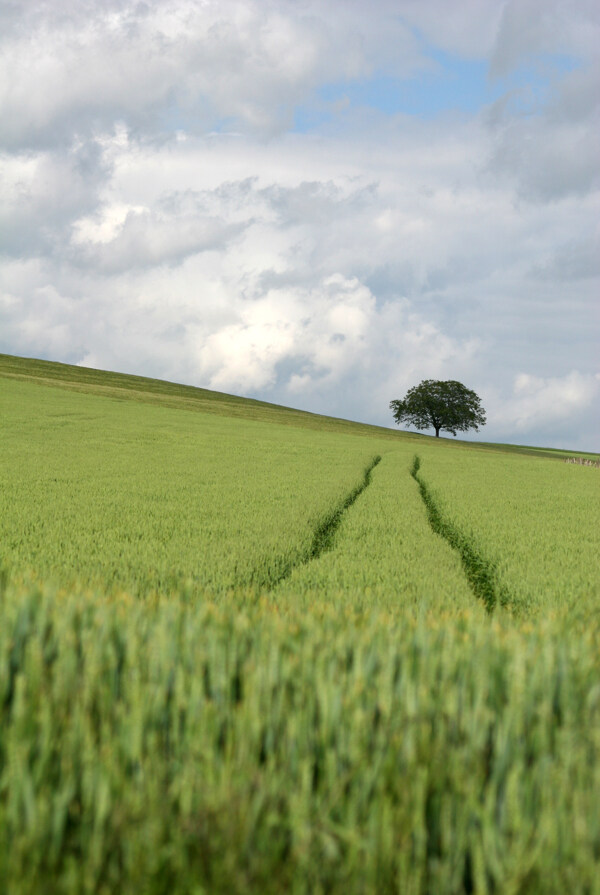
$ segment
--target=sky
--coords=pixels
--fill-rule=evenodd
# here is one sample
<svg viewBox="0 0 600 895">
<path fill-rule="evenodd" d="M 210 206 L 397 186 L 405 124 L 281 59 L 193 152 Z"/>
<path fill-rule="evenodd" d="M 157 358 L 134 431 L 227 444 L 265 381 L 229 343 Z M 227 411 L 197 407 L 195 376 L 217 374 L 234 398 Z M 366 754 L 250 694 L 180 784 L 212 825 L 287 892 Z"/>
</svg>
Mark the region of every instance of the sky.
<svg viewBox="0 0 600 895">
<path fill-rule="evenodd" d="M 257 0 L 0 0 L 0 352 L 163 378 L 388 427 L 394 425 L 388 403 L 424 379 L 456 379 L 479 394 L 489 422 L 473 439 L 600 451 L 600 51 L 600 4 L 593 0 Z"/>
</svg>

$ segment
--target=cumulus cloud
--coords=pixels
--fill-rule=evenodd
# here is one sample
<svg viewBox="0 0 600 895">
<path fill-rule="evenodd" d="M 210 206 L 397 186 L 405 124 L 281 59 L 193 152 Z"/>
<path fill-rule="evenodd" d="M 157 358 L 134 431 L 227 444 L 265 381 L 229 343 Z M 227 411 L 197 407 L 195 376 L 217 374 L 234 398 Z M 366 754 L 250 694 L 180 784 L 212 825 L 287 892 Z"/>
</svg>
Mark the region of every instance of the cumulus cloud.
<svg viewBox="0 0 600 895">
<path fill-rule="evenodd" d="M 357 78 L 371 73 L 378 66 L 407 73 L 422 64 L 413 34 L 388 5 L 383 4 L 380 16 L 367 16 L 353 3 L 342 11 L 337 5 L 249 0 L 166 0 L 150 4 L 124 2 L 70 4 L 67 11 L 62 2 L 30 2 L 5 13 L 6 29 L 0 65 L 0 116 L 4 123 L 4 140 L 10 147 L 43 145 L 69 139 L 73 131 L 90 133 L 122 117 L 136 130 L 158 133 L 167 124 L 202 131 L 221 119 L 234 119 L 248 130 L 270 135 L 289 126 L 294 106 L 322 82 Z"/>
<path fill-rule="evenodd" d="M 262 389 L 278 385 L 279 391 L 295 395 L 325 393 L 331 402 L 346 379 L 364 375 L 372 390 L 379 377 L 388 389 L 394 380 L 399 384 L 408 382 L 416 365 L 439 371 L 451 357 L 465 357 L 473 347 L 454 343 L 411 311 L 408 302 L 397 302 L 379 307 L 373 294 L 357 279 L 334 274 L 325 278 L 310 289 L 299 287 L 272 289 L 262 296 L 240 308 L 238 320 L 209 337 L 199 351 L 199 362 L 212 387 L 224 390 Z M 288 371 L 280 369 L 285 361 Z"/>
<path fill-rule="evenodd" d="M 490 76 L 495 77 L 504 76 L 524 62 L 536 62 L 536 56 L 560 53 L 587 57 L 595 55 L 600 34 L 600 16 L 597 5 L 589 0 L 566 4 L 560 0 L 509 0 L 501 6 L 501 13 L 490 61 Z"/>
<path fill-rule="evenodd" d="M 502 112 L 494 111 L 493 136 L 489 165 L 493 176 L 506 178 L 515 183 L 520 194 L 529 199 L 545 201 L 553 201 L 569 194 L 584 195 L 600 186 L 598 163 L 600 155 L 600 93 L 596 92 L 598 98 L 594 109 L 577 121 L 563 114 L 565 103 L 559 100 L 538 116 L 506 114 L 506 103 Z M 600 77 L 594 71 L 595 85 L 600 92 Z"/>
<path fill-rule="evenodd" d="M 101 149 L 94 140 L 82 144 L 75 144 L 66 152 L 45 151 L 38 153 L 0 153 L 0 225 L 2 234 L 1 253 L 12 255 L 29 255 L 37 253 L 50 253 L 67 238 L 73 219 L 96 209 L 101 189 L 108 173 Z"/>
<path fill-rule="evenodd" d="M 201 363 L 209 372 L 211 385 L 219 389 L 261 388 L 275 384 L 277 364 L 289 357 L 295 357 L 297 369 L 290 377 L 290 385 L 295 392 L 314 380 L 341 379 L 357 359 L 357 353 L 364 354 L 365 343 L 375 309 L 375 299 L 368 289 L 355 280 L 349 280 L 337 273 L 321 281 L 313 290 L 295 288 L 270 290 L 241 309 L 239 321 L 226 327 L 208 339 L 201 351 Z"/>
<path fill-rule="evenodd" d="M 96 219 L 79 219 L 74 226 L 75 231 L 72 241 L 72 257 L 75 264 L 107 274 L 115 274 L 141 268 L 178 264 L 189 255 L 212 250 L 223 251 L 235 236 L 243 230 L 244 224 L 231 223 L 203 212 L 192 200 L 188 208 L 184 198 L 170 197 L 170 201 L 155 208 L 104 208 Z M 112 231 L 113 235 L 107 238 L 105 234 Z"/>
<path fill-rule="evenodd" d="M 525 373 L 521 373 L 515 376 L 511 395 L 494 407 L 494 425 L 499 432 L 523 433 L 553 431 L 558 427 L 566 435 L 570 433 L 571 438 L 576 440 L 584 417 L 597 413 L 597 400 L 600 394 L 600 374 L 584 374 L 575 369 L 562 377 L 540 377 Z"/>
<path fill-rule="evenodd" d="M 488 111 L 492 139 L 489 168 L 495 176 L 509 177 L 523 196 L 540 201 L 553 201 L 570 193 L 582 195 L 599 186 L 598 158 L 600 154 L 600 67 L 597 48 L 600 44 L 600 8 L 586 1 L 567 5 L 557 0 L 509 0 L 504 7 L 490 63 L 490 75 L 494 78 L 505 76 L 521 66 L 528 65 L 546 81 L 545 91 L 528 83 L 510 89 Z"/>
</svg>

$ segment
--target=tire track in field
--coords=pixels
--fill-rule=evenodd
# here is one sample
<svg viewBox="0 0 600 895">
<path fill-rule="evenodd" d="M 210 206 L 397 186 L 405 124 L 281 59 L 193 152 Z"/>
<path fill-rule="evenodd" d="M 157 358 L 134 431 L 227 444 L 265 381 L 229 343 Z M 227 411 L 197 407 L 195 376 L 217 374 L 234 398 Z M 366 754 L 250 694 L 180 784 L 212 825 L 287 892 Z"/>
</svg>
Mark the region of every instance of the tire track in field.
<svg viewBox="0 0 600 895">
<path fill-rule="evenodd" d="M 381 455 L 373 457 L 363 474 L 361 482 L 339 503 L 326 514 L 314 531 L 311 543 L 308 550 L 295 559 L 282 558 L 278 565 L 269 569 L 264 573 L 255 575 L 252 584 L 256 587 L 272 590 L 291 575 L 294 570 L 317 559 L 324 553 L 332 549 L 335 534 L 341 523 L 344 513 L 350 508 L 371 482 L 371 473 L 381 460 Z"/>
<path fill-rule="evenodd" d="M 498 581 L 495 563 L 480 554 L 473 541 L 464 534 L 455 526 L 443 517 L 428 487 L 419 474 L 421 463 L 419 456 L 414 456 L 411 474 L 417 483 L 421 496 L 426 508 L 429 523 L 434 532 L 447 540 L 451 547 L 459 553 L 467 581 L 477 598 L 483 601 L 488 612 L 492 613 L 497 605 L 506 605 L 512 601 L 507 588 Z"/>
</svg>

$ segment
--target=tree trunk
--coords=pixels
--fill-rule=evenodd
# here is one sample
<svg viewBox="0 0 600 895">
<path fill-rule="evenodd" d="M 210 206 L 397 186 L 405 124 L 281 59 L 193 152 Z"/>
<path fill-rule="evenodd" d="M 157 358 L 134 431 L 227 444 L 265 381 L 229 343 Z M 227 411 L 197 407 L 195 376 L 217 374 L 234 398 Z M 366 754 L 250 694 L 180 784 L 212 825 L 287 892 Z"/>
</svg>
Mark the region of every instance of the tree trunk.
<svg viewBox="0 0 600 895">
<path fill-rule="evenodd" d="M 435 431 L 436 437 L 439 437 L 440 427 L 435 427 Z"/>
</svg>

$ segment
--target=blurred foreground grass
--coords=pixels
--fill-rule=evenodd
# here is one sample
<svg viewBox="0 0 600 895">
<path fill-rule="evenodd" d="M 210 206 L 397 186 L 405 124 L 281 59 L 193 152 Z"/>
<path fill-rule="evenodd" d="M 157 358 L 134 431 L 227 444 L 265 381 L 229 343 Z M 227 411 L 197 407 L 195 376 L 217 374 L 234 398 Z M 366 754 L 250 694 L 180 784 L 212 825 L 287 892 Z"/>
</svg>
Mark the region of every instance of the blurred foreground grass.
<svg viewBox="0 0 600 895">
<path fill-rule="evenodd" d="M 3 593 L 0 638 L 0 757 L 0 821 L 5 845 L 0 853 L 0 877 L 7 891 L 69 893 L 336 893 L 594 893 L 599 891 L 600 808 L 598 803 L 600 724 L 598 626 L 576 624 L 555 612 L 531 625 L 499 613 L 492 619 L 467 610 L 435 612 L 356 610 L 345 599 L 281 605 L 267 598 L 233 597 L 190 604 L 175 596 L 144 603 L 124 595 L 61 592 L 26 582 L 10 584 Z"/>
</svg>

